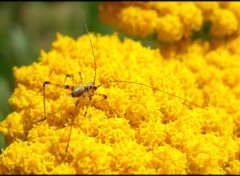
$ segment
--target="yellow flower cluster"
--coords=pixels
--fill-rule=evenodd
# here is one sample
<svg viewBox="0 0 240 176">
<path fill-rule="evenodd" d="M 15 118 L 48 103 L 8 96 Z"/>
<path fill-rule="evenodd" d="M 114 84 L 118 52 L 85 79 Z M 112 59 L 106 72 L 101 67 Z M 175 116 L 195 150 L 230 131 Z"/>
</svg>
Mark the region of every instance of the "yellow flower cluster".
<svg viewBox="0 0 240 176">
<path fill-rule="evenodd" d="M 161 41 L 173 42 L 178 41 L 184 38 L 189 38 L 192 34 L 193 31 L 199 31 L 205 22 L 210 22 L 212 25 L 210 33 L 214 36 L 221 37 L 237 34 L 239 32 L 240 12 L 239 10 L 240 6 L 240 2 L 104 2 L 99 6 L 100 14 L 100 19 L 104 22 L 120 30 L 127 34 L 134 36 L 145 37 L 150 35 L 157 34 L 157 39 Z"/>
<path fill-rule="evenodd" d="M 39 61 L 29 66 L 14 68 L 14 74 L 16 78 L 16 87 L 10 101 L 15 111 L 7 116 L 5 120 L 0 123 L 0 132 L 5 135 L 8 146 L 0 156 L 0 174 L 86 174 L 90 173 L 101 174 L 148 174 L 152 173 L 163 174 L 208 174 L 212 173 L 233 174 L 240 174 L 240 155 L 239 151 L 240 143 L 240 107 L 240 74 L 239 45 L 240 39 L 236 39 L 223 44 L 216 43 L 214 48 L 207 43 L 197 42 L 191 44 L 185 43 L 186 47 L 184 51 L 170 47 L 164 51 L 154 50 L 143 46 L 138 42 L 128 39 L 121 42 L 117 35 L 105 36 L 90 34 L 96 57 L 96 85 L 112 80 L 127 80 L 146 84 L 187 99 L 206 108 L 200 108 L 177 98 L 138 84 L 122 83 L 112 83 L 103 85 L 97 89 L 85 118 L 86 103 L 85 99 L 80 97 L 82 104 L 75 110 L 76 98 L 71 97 L 71 91 L 47 83 L 45 95 L 47 120 L 37 122 L 44 118 L 42 88 L 44 80 L 63 85 L 66 74 L 73 75 L 78 84 L 70 79 L 66 80 L 66 84 L 76 86 L 81 84 L 79 73 L 81 71 L 84 82 L 91 82 L 94 78 L 94 62 L 88 35 L 80 36 L 76 41 L 69 37 L 59 34 L 49 53 L 42 51 Z M 74 122 L 67 155 L 66 150 L 72 119 Z M 108 99 L 103 99 L 98 94 L 106 94 Z M 172 59 L 179 56 L 182 60 Z"/>
</svg>

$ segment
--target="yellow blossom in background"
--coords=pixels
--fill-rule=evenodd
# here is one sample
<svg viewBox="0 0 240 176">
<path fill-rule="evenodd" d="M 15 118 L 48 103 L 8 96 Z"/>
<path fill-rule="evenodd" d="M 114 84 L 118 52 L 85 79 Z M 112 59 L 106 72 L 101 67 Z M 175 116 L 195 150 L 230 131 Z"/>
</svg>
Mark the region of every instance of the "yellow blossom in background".
<svg viewBox="0 0 240 176">
<path fill-rule="evenodd" d="M 73 75 L 78 84 L 68 78 L 66 84 L 76 86 L 81 84 L 79 73 L 81 71 L 84 82 L 91 82 L 94 78 L 94 62 L 89 39 L 87 35 L 82 36 L 75 40 L 69 37 L 58 34 L 49 52 L 42 51 L 38 62 L 31 65 L 13 69 L 16 80 L 16 87 L 10 101 L 15 111 L 7 116 L 5 120 L 0 123 L 0 131 L 5 137 L 8 146 L 0 156 L 0 173 L 15 174 L 88 174 L 92 173 L 99 174 L 148 174 L 152 173 L 163 174 L 239 174 L 240 163 L 239 152 L 240 142 L 239 138 L 240 132 L 240 99 L 240 81 L 239 38 L 232 39 L 225 42 L 212 44 L 207 42 L 198 41 L 192 42 L 184 41 L 168 46 L 166 50 L 152 49 L 143 46 L 138 42 L 126 38 L 122 43 L 117 35 L 105 36 L 90 34 L 96 56 L 96 64 L 97 68 L 96 85 L 112 80 L 124 80 L 138 82 L 153 86 L 170 93 L 177 95 L 206 108 L 199 108 L 180 99 L 140 85 L 125 83 L 111 83 L 98 88 L 85 118 L 86 100 L 81 97 L 82 103 L 74 114 L 76 98 L 71 97 L 71 91 L 52 85 L 46 85 L 46 109 L 47 117 L 45 121 L 37 122 L 44 118 L 42 90 L 44 80 L 63 85 L 66 74 Z M 72 118 L 74 123 L 67 155 L 66 150 Z M 106 101 L 96 94 L 103 94 L 108 95 Z"/>
<path fill-rule="evenodd" d="M 239 30 L 240 13 L 239 12 L 240 2 L 103 2 L 99 8 L 101 21 L 106 23 L 123 32 L 132 36 L 146 37 L 157 33 L 157 39 L 161 41 L 174 42 L 191 37 L 193 31 L 200 31 L 205 22 L 211 22 L 211 28 L 210 35 L 217 37 L 231 36 L 232 35 L 238 34 Z"/>
</svg>

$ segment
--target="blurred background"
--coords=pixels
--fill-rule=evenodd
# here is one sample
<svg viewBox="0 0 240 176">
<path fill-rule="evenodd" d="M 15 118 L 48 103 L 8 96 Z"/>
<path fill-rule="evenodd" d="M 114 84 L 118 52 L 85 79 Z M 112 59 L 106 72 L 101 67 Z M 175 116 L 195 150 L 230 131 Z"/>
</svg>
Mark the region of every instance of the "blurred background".
<svg viewBox="0 0 240 176">
<path fill-rule="evenodd" d="M 56 39 L 56 31 L 74 38 L 87 33 L 82 22 L 81 14 L 84 14 L 87 25 L 90 32 L 106 34 L 110 34 L 113 33 L 113 29 L 100 22 L 98 16 L 98 10 L 99 2 L 0 2 L 0 78 L 0 122 L 13 110 L 8 102 L 14 88 L 14 79 L 12 70 L 13 66 L 18 66 L 18 67 L 32 64 L 35 60 L 37 63 L 41 48 L 42 49 L 48 52 L 51 47 L 51 43 Z M 0 148 L 4 148 L 5 146 L 3 135 L 0 135 Z"/>
</svg>

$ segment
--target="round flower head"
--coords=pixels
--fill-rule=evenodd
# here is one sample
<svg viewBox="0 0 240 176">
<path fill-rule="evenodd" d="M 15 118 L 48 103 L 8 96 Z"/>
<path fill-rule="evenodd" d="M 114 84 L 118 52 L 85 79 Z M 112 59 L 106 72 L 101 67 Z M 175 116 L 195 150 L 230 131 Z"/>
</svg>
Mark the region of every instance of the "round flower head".
<svg viewBox="0 0 240 176">
<path fill-rule="evenodd" d="M 113 82 L 99 86 L 95 92 L 91 102 L 88 107 L 89 96 L 71 97 L 72 91 L 65 87 L 72 87 L 76 88 L 86 83 L 94 82 L 95 66 L 89 36 L 85 35 L 75 40 L 57 33 L 57 40 L 53 42 L 52 49 L 48 52 L 42 51 L 39 60 L 28 66 L 14 67 L 13 71 L 16 78 L 16 86 L 10 102 L 14 108 L 14 112 L 8 115 L 6 119 L 0 123 L 0 131 L 4 134 L 8 146 L 0 156 L 0 173 L 5 174 L 105 174 L 156 174 L 235 173 L 239 173 L 239 123 L 239 88 L 239 73 L 236 69 L 240 62 L 236 58 L 237 53 L 233 43 L 225 47 L 214 50 L 200 42 L 186 45 L 187 50 L 180 56 L 186 58 L 182 60 L 167 58 L 162 58 L 161 51 L 144 47 L 140 43 L 127 38 L 121 41 L 116 34 L 109 36 L 105 36 L 90 34 L 96 58 L 96 77 L 95 86 L 114 80 L 123 80 L 142 83 L 181 97 L 201 106 L 209 106 L 209 108 L 200 108 L 177 97 L 171 96 L 158 90 L 137 84 L 122 82 Z M 169 49 L 172 57 L 178 57 L 177 50 Z M 43 97 L 43 84 L 46 80 L 51 83 L 45 85 L 45 93 Z M 43 100 L 45 100 L 46 114 L 45 121 L 44 106 Z M 74 78 L 65 80 L 67 74 Z M 233 64 L 237 65 L 235 70 L 231 69 Z M 221 62 L 216 62 L 216 58 L 220 58 Z M 229 101 L 224 100 L 225 94 Z M 106 95 L 106 100 L 100 94 Z M 232 78 L 227 79 L 230 73 Z M 68 144 L 68 152 L 65 152 Z M 80 82 L 82 77 L 84 83 Z M 76 106 L 77 101 L 81 102 Z"/>
</svg>

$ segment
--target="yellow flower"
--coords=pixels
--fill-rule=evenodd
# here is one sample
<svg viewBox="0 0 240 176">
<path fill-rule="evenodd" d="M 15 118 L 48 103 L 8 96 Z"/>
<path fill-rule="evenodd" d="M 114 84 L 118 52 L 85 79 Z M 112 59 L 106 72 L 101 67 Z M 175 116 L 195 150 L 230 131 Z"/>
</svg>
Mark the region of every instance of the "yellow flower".
<svg viewBox="0 0 240 176">
<path fill-rule="evenodd" d="M 210 21 L 212 24 L 211 30 L 211 34 L 214 36 L 221 37 L 226 36 L 230 36 L 234 34 L 238 34 L 239 28 L 240 15 L 239 11 L 240 3 L 238 2 L 196 2 L 197 7 L 201 9 L 203 16 L 204 14 L 205 21 Z"/>
<path fill-rule="evenodd" d="M 211 29 L 211 34 L 215 36 L 221 36 L 230 35 L 237 31 L 239 28 L 239 23 L 233 12 L 232 12 L 228 10 L 216 10 L 212 16 L 211 19 L 212 22 L 213 20 L 213 25 Z"/>
<path fill-rule="evenodd" d="M 104 2 L 99 6 L 100 14 L 100 18 L 103 22 L 112 26 L 129 35 L 143 37 L 145 37 L 156 34 L 158 40 L 168 42 L 174 42 L 191 37 L 193 31 L 200 31 L 205 22 L 212 22 L 210 35 L 214 37 L 218 37 L 231 36 L 238 33 L 239 29 L 240 14 L 238 9 L 240 3 L 236 2 Z"/>
<path fill-rule="evenodd" d="M 192 33 L 193 30 L 199 30 L 202 24 L 202 20 L 201 11 L 191 2 L 182 3 L 180 2 L 175 3 L 163 2 L 131 2 L 115 3 L 110 2 L 101 4 L 100 8 L 100 17 L 102 21 L 111 25 L 130 35 L 144 37 L 157 33 L 158 39 L 165 41 L 177 41 L 185 37 L 189 37 Z"/>
<path fill-rule="evenodd" d="M 58 34 L 49 52 L 42 51 L 38 62 L 18 68 L 14 67 L 14 74 L 16 78 L 16 87 L 10 101 L 14 108 L 14 112 L 8 115 L 6 119 L 0 123 L 0 131 L 5 136 L 8 146 L 0 156 L 0 174 L 86 174 L 90 173 L 101 174 L 113 173 L 117 174 L 154 173 L 162 174 L 197 173 L 205 174 L 210 173 L 232 173 L 239 174 L 239 167 L 238 149 L 240 145 L 239 134 L 239 94 L 239 53 L 236 39 L 214 50 L 210 45 L 202 42 L 185 43 L 185 49 L 180 52 L 178 47 L 169 48 L 162 56 L 158 49 L 154 50 L 143 46 L 138 42 L 128 39 L 121 42 L 117 35 L 105 36 L 90 34 L 96 58 L 96 85 L 112 80 L 123 80 L 143 83 L 187 99 L 201 106 L 210 107 L 205 109 L 186 102 L 181 99 L 138 84 L 122 83 L 110 83 L 99 87 L 96 91 L 85 117 L 86 106 L 88 98 L 80 97 L 80 103 L 75 113 L 76 98 L 71 97 L 71 91 L 48 83 L 45 90 L 46 120 L 38 122 L 44 118 L 42 89 L 44 81 L 63 85 L 66 74 L 71 74 L 78 83 L 70 79 L 66 80 L 66 85 L 75 86 L 82 85 L 79 73 L 81 71 L 84 82 L 93 82 L 95 74 L 94 70 L 95 66 L 90 43 L 87 35 L 79 37 L 76 41 L 69 37 Z M 108 99 L 103 99 L 98 94 L 106 94 Z M 73 119 L 73 126 L 71 136 L 69 136 Z M 69 140 L 68 156 L 66 149 Z M 217 57 L 222 62 L 215 62 Z"/>
<path fill-rule="evenodd" d="M 167 15 L 159 19 L 157 25 L 156 30 L 159 31 L 157 36 L 158 40 L 170 41 L 175 40 L 180 40 L 182 38 L 183 32 L 183 28 L 182 24 L 180 20 L 177 16 L 169 15 Z M 169 32 L 170 31 L 172 32 Z"/>
</svg>

